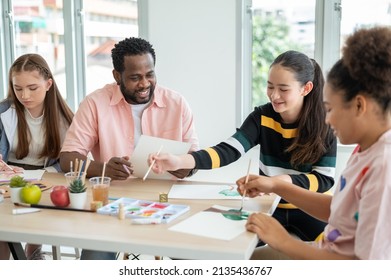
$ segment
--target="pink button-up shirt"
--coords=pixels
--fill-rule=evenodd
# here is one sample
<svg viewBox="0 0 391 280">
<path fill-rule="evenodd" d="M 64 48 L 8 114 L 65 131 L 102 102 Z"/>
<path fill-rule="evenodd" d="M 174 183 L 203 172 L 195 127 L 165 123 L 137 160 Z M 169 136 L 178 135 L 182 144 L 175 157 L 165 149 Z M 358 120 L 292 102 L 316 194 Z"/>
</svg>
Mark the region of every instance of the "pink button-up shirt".
<svg viewBox="0 0 391 280">
<path fill-rule="evenodd" d="M 134 123 L 130 105 L 125 100 L 118 86 L 114 83 L 106 86 L 90 94 L 84 99 L 74 117 L 63 144 L 62 152 L 77 152 L 83 155 L 87 155 L 90 151 L 95 160 L 103 162 L 108 161 L 113 157 L 131 156 L 135 148 L 134 141 Z M 141 126 L 142 134 L 162 138 L 191 143 L 191 151 L 198 150 L 199 146 L 198 139 L 195 130 L 192 112 L 187 102 L 181 95 L 166 88 L 161 87 L 157 85 L 154 92 L 154 98 L 151 105 L 144 110 L 141 119 Z"/>
</svg>

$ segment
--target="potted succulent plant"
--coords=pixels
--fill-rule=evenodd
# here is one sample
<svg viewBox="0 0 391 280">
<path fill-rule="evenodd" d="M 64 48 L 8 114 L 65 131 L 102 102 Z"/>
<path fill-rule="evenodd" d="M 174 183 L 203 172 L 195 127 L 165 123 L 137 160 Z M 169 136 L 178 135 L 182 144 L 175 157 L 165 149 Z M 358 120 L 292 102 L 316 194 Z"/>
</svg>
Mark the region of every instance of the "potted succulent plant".
<svg viewBox="0 0 391 280">
<path fill-rule="evenodd" d="M 10 185 L 10 191 L 11 201 L 14 203 L 18 203 L 22 202 L 21 199 L 21 195 L 20 195 L 22 188 L 26 186 L 27 182 L 27 181 L 24 180 L 24 178 L 18 175 L 14 176 L 10 179 L 9 187 Z"/>
<path fill-rule="evenodd" d="M 75 208 L 82 209 L 86 206 L 85 205 L 87 198 L 86 186 L 82 178 L 78 177 L 76 178 L 70 182 L 68 189 L 69 191 L 70 207 Z"/>
</svg>

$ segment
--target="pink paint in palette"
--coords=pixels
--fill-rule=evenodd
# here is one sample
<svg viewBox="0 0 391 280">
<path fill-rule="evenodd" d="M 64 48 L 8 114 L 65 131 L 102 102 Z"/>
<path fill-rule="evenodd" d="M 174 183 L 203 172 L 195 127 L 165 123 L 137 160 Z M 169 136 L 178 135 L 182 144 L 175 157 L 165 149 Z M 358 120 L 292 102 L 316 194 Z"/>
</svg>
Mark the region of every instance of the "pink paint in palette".
<svg viewBox="0 0 391 280">
<path fill-rule="evenodd" d="M 124 207 L 125 214 L 125 218 L 129 218 L 133 221 L 137 220 L 139 224 L 149 224 L 148 220 L 151 221 L 151 224 L 160 223 L 168 223 L 170 222 L 179 216 L 189 211 L 190 207 L 187 205 L 182 205 L 165 203 L 142 200 L 139 200 L 131 198 L 125 198 L 123 197 L 98 209 L 97 213 L 106 215 L 117 216 L 119 210 L 119 206 L 121 202 Z"/>
</svg>

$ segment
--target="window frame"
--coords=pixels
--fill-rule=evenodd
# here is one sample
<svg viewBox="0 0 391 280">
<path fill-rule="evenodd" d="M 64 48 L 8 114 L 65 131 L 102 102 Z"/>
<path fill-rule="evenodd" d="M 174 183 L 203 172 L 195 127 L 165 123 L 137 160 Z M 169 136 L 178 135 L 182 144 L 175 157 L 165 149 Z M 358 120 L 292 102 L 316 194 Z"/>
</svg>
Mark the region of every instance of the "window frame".
<svg viewBox="0 0 391 280">
<path fill-rule="evenodd" d="M 63 0 L 64 34 L 65 58 L 66 87 L 67 93 L 67 103 L 75 112 L 77 109 L 79 104 L 86 95 L 86 60 L 85 47 L 84 24 L 84 10 L 83 1 L 72 0 L 66 1 Z"/>
<path fill-rule="evenodd" d="M 86 80 L 85 76 L 86 70 L 86 59 L 84 39 L 84 18 L 83 1 L 73 0 L 63 1 L 64 35 L 66 84 L 67 96 L 67 102 L 71 109 L 76 111 L 80 102 L 86 95 Z M 13 9 L 12 0 L 8 0 L 0 2 L 0 11 L 2 15 L 0 23 L 0 51 L 1 57 L 0 74 L 1 80 L 8 81 L 8 71 L 15 59 L 15 47 Z M 7 97 L 8 86 L 8 82 L 2 83 L 2 98 Z"/>
<path fill-rule="evenodd" d="M 15 43 L 14 34 L 13 29 L 14 31 L 13 23 L 14 25 L 13 17 L 12 0 L 4 0 L 6 1 L 1 1 L 0 12 L 2 16 L 0 22 L 0 53 L 1 57 L 0 70 L 0 77 L 2 81 L 4 81 L 1 85 L 1 89 L 4 99 L 7 95 L 8 89 L 8 70 L 12 64 L 15 58 Z"/>
<path fill-rule="evenodd" d="M 341 12 L 341 0 L 316 0 L 315 23 L 315 59 L 319 64 L 322 67 L 323 73 L 328 72 L 332 66 L 340 57 L 340 34 Z M 334 32 L 335 29 L 339 32 Z"/>
</svg>

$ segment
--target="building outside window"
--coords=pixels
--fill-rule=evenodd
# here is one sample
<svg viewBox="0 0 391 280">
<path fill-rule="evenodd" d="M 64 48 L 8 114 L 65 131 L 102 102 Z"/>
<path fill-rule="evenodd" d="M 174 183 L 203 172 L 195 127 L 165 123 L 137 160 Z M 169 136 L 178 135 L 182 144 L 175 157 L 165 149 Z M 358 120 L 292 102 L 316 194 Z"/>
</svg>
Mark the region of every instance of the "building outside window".
<svg viewBox="0 0 391 280">
<path fill-rule="evenodd" d="M 288 50 L 295 50 L 303 52 L 312 58 L 314 57 L 315 41 L 315 10 L 316 0 L 291 1 L 287 0 L 276 0 L 272 1 L 258 0 L 253 0 L 253 14 L 252 18 L 253 24 L 253 44 L 252 63 L 253 67 L 252 92 L 252 107 L 258 106 L 269 101 L 266 92 L 268 71 L 271 63 L 278 55 Z"/>
<path fill-rule="evenodd" d="M 130 36 L 138 36 L 137 0 L 119 0 L 115 1 L 105 0 L 83 0 L 83 5 L 85 44 L 86 68 L 86 94 L 114 80 L 112 76 L 111 50 L 116 42 Z M 66 65 L 64 37 L 64 23 L 63 0 L 12 0 L 14 17 L 15 51 L 16 58 L 25 53 L 37 53 L 43 56 L 47 61 L 52 70 L 61 92 L 65 98 L 67 97 L 65 63 Z"/>
<path fill-rule="evenodd" d="M 266 84 L 269 67 L 274 58 L 279 54 L 287 50 L 292 49 L 304 52 L 310 57 L 314 59 L 315 43 L 315 30 L 316 18 L 315 16 L 316 0 L 305 0 L 301 1 L 279 0 L 270 1 L 262 0 L 253 0 L 253 51 L 252 55 L 253 59 L 252 103 L 253 107 L 263 104 L 269 101 L 266 94 Z M 341 0 L 340 33 L 340 50 L 345 42 L 345 38 L 355 30 L 364 27 L 371 27 L 377 25 L 386 25 L 391 26 L 391 0 Z"/>
</svg>

